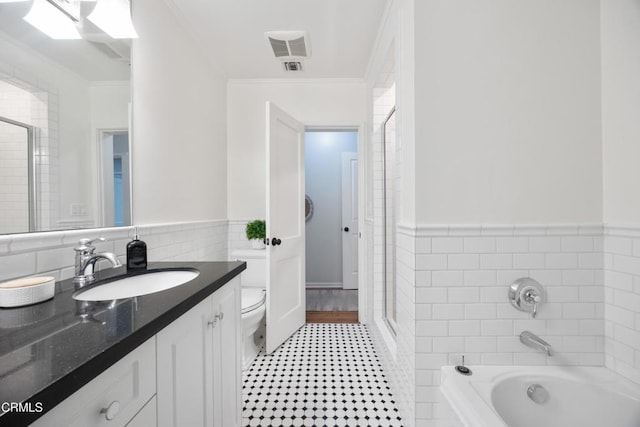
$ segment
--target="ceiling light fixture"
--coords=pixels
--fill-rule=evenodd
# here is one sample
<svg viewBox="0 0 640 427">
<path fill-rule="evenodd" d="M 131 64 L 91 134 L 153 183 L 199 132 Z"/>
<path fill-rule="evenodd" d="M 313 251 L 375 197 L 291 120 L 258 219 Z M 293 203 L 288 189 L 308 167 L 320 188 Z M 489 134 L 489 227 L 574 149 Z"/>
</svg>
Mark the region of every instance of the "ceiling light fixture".
<svg viewBox="0 0 640 427">
<path fill-rule="evenodd" d="M 81 35 L 75 25 L 77 19 L 64 10 L 64 6 L 59 6 L 55 0 L 33 0 L 31 8 L 27 14 L 23 19 L 30 24 L 48 36 L 54 39 L 81 39 Z M 62 0 L 59 3 L 69 3 L 68 1 Z"/>
<path fill-rule="evenodd" d="M 130 10 L 130 5 L 128 0 L 98 0 L 96 5 L 93 11 L 87 18 L 93 23 L 110 36 L 115 39 L 132 38 L 138 38 L 138 35 L 133 25 Z"/>
</svg>

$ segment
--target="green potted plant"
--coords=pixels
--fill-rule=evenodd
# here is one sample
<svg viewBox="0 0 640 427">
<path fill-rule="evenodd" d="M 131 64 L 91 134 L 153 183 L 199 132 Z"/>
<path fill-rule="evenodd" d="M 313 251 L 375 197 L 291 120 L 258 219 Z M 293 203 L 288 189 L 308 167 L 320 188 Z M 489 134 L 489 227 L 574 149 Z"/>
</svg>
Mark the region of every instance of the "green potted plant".
<svg viewBox="0 0 640 427">
<path fill-rule="evenodd" d="M 254 220 L 247 223 L 245 230 L 246 236 L 250 242 L 253 249 L 265 249 L 264 239 L 266 238 L 266 224 L 265 220 Z"/>
</svg>

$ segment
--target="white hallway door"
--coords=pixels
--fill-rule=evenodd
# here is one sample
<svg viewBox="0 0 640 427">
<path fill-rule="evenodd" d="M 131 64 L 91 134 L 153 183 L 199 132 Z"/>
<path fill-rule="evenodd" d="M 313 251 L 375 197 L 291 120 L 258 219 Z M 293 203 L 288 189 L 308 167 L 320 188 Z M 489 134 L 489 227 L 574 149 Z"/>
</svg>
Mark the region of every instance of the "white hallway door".
<svg viewBox="0 0 640 427">
<path fill-rule="evenodd" d="M 342 249 L 343 281 L 343 289 L 357 289 L 358 285 L 358 166 L 357 153 L 342 153 Z"/>
<path fill-rule="evenodd" d="M 305 203 L 304 144 L 304 125 L 276 106 L 272 103 L 266 102 L 266 205 L 266 217 L 268 246 L 267 253 L 266 347 L 266 351 L 269 355 L 305 323 L 305 218 L 304 207 Z"/>
</svg>

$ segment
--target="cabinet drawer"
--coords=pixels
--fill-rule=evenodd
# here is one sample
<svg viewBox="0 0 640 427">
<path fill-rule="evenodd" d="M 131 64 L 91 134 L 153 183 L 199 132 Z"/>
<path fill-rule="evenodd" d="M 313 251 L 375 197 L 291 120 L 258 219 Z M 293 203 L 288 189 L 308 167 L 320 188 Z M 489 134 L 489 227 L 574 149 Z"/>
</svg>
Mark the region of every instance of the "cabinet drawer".
<svg viewBox="0 0 640 427">
<path fill-rule="evenodd" d="M 137 414 L 125 427 L 152 427 L 157 426 L 157 409 L 156 400 L 155 395 Z"/>
<path fill-rule="evenodd" d="M 112 366 L 82 388 L 41 417 L 32 425 L 39 427 L 66 426 L 75 427 L 98 426 L 125 426 L 152 397 L 156 390 L 156 380 L 155 337 L 150 339 Z M 111 420 L 106 419 L 108 415 L 113 416 Z"/>
</svg>

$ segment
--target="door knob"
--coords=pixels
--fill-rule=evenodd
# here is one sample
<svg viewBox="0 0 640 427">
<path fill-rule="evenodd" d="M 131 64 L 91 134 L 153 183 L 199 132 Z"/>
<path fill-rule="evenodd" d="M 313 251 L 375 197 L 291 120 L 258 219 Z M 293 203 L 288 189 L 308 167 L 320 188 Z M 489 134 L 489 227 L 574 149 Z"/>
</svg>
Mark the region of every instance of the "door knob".
<svg viewBox="0 0 640 427">
<path fill-rule="evenodd" d="M 272 238 L 271 242 L 272 246 L 276 246 L 281 244 L 281 239 L 275 238 L 276 237 Z"/>
<path fill-rule="evenodd" d="M 344 232 L 349 232 L 349 227 L 344 227 Z"/>
</svg>

